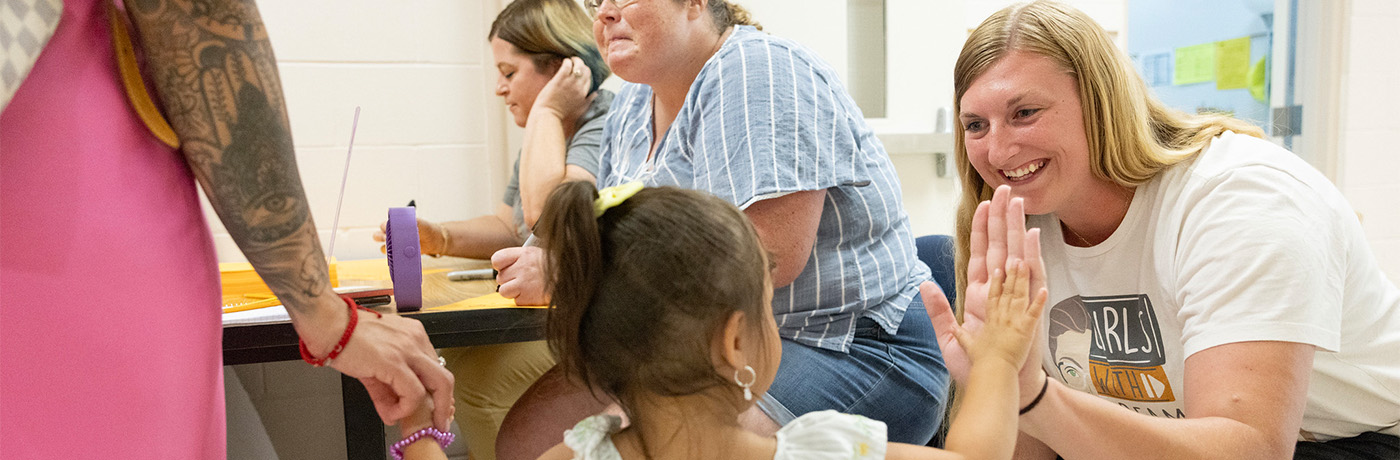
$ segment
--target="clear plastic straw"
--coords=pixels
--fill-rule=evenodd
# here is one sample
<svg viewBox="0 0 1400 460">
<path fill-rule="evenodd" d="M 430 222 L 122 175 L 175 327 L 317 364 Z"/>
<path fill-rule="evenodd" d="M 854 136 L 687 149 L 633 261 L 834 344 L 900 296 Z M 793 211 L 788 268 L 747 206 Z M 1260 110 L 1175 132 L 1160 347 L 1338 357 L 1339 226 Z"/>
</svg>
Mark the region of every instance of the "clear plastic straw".
<svg viewBox="0 0 1400 460">
<path fill-rule="evenodd" d="M 326 255 L 328 259 L 333 258 L 333 252 L 336 241 L 336 234 L 338 230 L 338 224 L 345 191 L 353 146 L 358 123 L 358 118 L 360 114 L 360 107 L 356 106 L 354 117 L 352 124 L 352 129 L 345 164 L 344 171 L 335 213 L 329 247 Z"/>
</svg>

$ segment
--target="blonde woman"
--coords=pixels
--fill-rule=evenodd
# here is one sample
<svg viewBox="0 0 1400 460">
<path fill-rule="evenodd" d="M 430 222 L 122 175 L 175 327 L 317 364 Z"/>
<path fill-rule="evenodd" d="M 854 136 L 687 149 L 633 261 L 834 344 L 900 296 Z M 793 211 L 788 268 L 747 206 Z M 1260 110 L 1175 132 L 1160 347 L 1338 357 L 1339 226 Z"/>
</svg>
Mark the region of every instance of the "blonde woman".
<svg viewBox="0 0 1400 460">
<path fill-rule="evenodd" d="M 423 253 L 485 259 L 498 250 L 523 244 L 553 188 L 564 181 L 579 180 L 593 182 L 598 169 L 603 124 L 614 94 L 598 87 L 610 74 L 592 38 L 589 19 L 582 8 L 572 0 L 517 0 L 507 5 L 494 21 L 488 35 L 495 67 L 498 71 L 495 93 L 502 98 L 515 124 L 524 128 L 522 147 L 503 198 L 494 213 L 463 221 L 437 223 L 419 219 L 419 232 Z M 510 407 L 526 388 L 555 363 L 543 341 L 444 350 L 443 355 L 458 379 L 455 391 L 457 418 L 470 450 L 477 460 L 494 460 L 496 432 Z"/>
<path fill-rule="evenodd" d="M 966 271 L 963 320 L 973 328 L 981 321 L 989 268 L 1020 257 L 1037 267 L 1032 285 L 1049 285 L 1051 320 L 1076 322 L 1048 326 L 1058 335 L 1034 349 L 1020 375 L 1019 458 L 1387 458 L 1400 457 L 1400 291 L 1379 271 L 1354 213 L 1336 188 L 1321 174 L 1289 152 L 1261 139 L 1259 129 L 1223 116 L 1189 115 L 1166 108 L 1153 98 L 1102 28 L 1081 12 L 1051 1 L 1010 6 L 987 19 L 968 38 L 955 68 L 955 110 L 960 117 L 955 155 L 965 190 L 959 212 L 959 266 Z M 952 374 L 960 382 L 966 375 L 965 353 L 950 340 L 940 340 Z M 933 318 L 940 332 L 953 321 L 950 314 Z M 1090 337 L 1066 340 L 1083 325 Z"/>
</svg>

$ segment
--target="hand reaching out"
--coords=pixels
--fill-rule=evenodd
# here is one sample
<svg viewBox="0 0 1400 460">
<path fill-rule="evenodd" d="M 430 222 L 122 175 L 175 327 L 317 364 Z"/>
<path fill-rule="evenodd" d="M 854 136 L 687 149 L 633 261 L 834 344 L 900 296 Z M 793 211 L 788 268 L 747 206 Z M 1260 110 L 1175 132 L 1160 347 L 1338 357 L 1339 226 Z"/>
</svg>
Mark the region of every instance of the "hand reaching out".
<svg viewBox="0 0 1400 460">
<path fill-rule="evenodd" d="M 500 296 L 514 299 L 517 305 L 549 305 L 550 299 L 545 289 L 544 252 L 540 247 L 526 246 L 507 248 L 496 252 L 491 259 L 492 267 L 498 271 L 497 280 Z"/>
<path fill-rule="evenodd" d="M 440 365 L 435 351 L 420 321 L 393 315 L 378 315 L 362 310 L 356 310 L 358 324 L 340 355 L 328 363 L 331 367 L 345 374 L 359 379 L 365 386 L 383 422 L 390 425 L 411 414 L 427 398 L 432 398 L 434 407 L 433 423 L 441 429 L 447 429 L 453 410 L 453 393 L 454 377 L 446 368 Z M 338 337 L 303 332 L 302 336 L 314 356 L 325 356 Z M 343 325 L 329 329 L 345 330 Z"/>
<path fill-rule="evenodd" d="M 421 218 L 417 218 L 417 227 L 419 235 L 419 242 L 420 254 L 431 255 L 443 255 L 449 250 L 448 233 L 444 226 Z M 374 241 L 385 242 L 388 222 L 386 220 L 373 235 Z M 386 245 L 381 245 L 381 253 L 386 252 Z"/>
</svg>

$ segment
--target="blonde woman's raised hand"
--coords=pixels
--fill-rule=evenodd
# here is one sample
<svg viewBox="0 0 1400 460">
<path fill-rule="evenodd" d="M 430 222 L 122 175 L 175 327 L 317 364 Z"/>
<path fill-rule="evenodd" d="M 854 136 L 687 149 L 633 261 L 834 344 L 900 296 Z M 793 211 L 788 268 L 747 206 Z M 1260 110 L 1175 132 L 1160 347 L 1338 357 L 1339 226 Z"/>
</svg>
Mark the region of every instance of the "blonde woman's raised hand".
<svg viewBox="0 0 1400 460">
<path fill-rule="evenodd" d="M 1026 230 L 1023 201 L 1019 198 L 1012 198 L 1010 187 L 1002 186 L 996 190 L 992 200 L 980 204 L 975 212 L 970 237 L 970 255 L 966 276 L 967 282 L 966 291 L 960 295 L 965 300 L 961 325 L 947 309 L 930 308 L 930 314 L 949 372 L 958 383 L 965 382 L 972 362 L 964 349 L 956 343 L 954 332 L 960 329 L 975 335 L 981 330 L 987 318 L 987 303 L 994 271 L 1007 267 L 1007 260 L 1022 260 L 1028 271 L 1028 292 L 1038 292 L 1045 289 L 1045 270 L 1040 256 L 1039 229 Z M 1021 369 L 1022 375 L 1039 377 L 1039 359 L 1036 353 L 1030 352 Z M 926 292 L 925 301 L 929 300 Z"/>
<path fill-rule="evenodd" d="M 1043 288 L 1031 294 L 1029 286 L 1030 270 L 1022 260 L 1008 261 L 1007 270 L 995 269 L 989 283 L 989 290 L 986 300 L 986 316 L 980 331 L 974 334 L 963 328 L 953 329 L 953 335 L 974 363 L 990 359 L 999 359 L 1016 368 L 1025 363 L 1039 323 L 1039 319 L 1048 295 Z"/>
</svg>

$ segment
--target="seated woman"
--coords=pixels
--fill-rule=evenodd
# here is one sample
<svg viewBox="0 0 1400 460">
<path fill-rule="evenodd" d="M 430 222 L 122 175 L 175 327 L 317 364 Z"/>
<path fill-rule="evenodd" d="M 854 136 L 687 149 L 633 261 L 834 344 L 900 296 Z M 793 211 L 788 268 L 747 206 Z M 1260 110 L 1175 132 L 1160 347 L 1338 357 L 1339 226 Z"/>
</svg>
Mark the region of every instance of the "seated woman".
<svg viewBox="0 0 1400 460">
<path fill-rule="evenodd" d="M 782 340 L 783 360 L 773 384 L 740 419 L 746 428 L 768 436 L 802 414 L 831 409 L 887 422 L 891 441 L 925 444 L 941 423 L 948 378 L 917 286 L 931 275 L 917 258 L 894 167 L 833 70 L 806 48 L 750 27 L 745 11 L 725 0 L 607 0 L 590 2 L 595 15 L 594 33 L 611 68 L 626 81 L 606 124 L 599 187 L 639 180 L 649 186 L 670 185 L 712 193 L 745 211 L 776 266 L 772 309 Z M 523 451 L 509 458 L 533 458 L 560 440 L 559 434 L 579 420 L 544 390 L 524 396 L 503 427 L 499 447 Z M 503 295 L 531 295 L 528 288 L 538 285 L 539 248 L 506 249 L 494 256 Z M 543 380 L 540 385 L 558 390 L 560 386 Z M 551 437 L 531 439 L 521 433 Z"/>
<path fill-rule="evenodd" d="M 1075 9 L 1049 1 L 1009 7 L 988 18 L 969 37 L 955 68 L 955 110 L 960 118 L 955 155 L 964 189 L 959 215 L 959 265 L 967 269 L 964 320 L 980 321 L 989 268 L 1012 256 L 1044 261 L 1032 284 L 1049 285 L 1048 340 L 1032 352 L 1021 372 L 1021 403 L 1033 406 L 1019 418 L 1018 458 L 1400 458 L 1400 290 L 1381 273 L 1348 201 L 1328 179 L 1293 154 L 1263 139 L 1260 129 L 1220 115 L 1190 115 L 1167 108 L 1150 95 L 1129 61 L 1099 25 Z M 965 369 L 961 350 L 951 345 L 943 350 L 955 375 Z M 1026 225 L 1040 230 L 1038 239 L 1027 239 Z M 1015 224 L 1022 208 L 1030 216 L 1024 226 Z M 952 322 L 942 315 L 935 326 Z"/>
<path fill-rule="evenodd" d="M 614 94 L 597 86 L 610 75 L 589 32 L 589 21 L 582 8 L 572 0 L 515 0 L 497 16 L 488 35 L 496 68 L 500 71 L 495 94 L 502 97 L 516 125 L 524 128 L 523 144 L 503 200 L 494 213 L 463 221 L 436 223 L 420 219 L 418 223 L 422 253 L 485 259 L 497 250 L 523 244 L 551 190 L 560 183 L 569 180 L 595 181 L 604 119 Z M 493 460 L 496 433 L 510 406 L 528 386 L 555 363 L 543 341 L 451 349 L 442 352 L 456 377 L 455 396 L 458 419 L 470 450 L 477 460 Z M 382 231 L 374 238 L 383 241 Z"/>
</svg>

